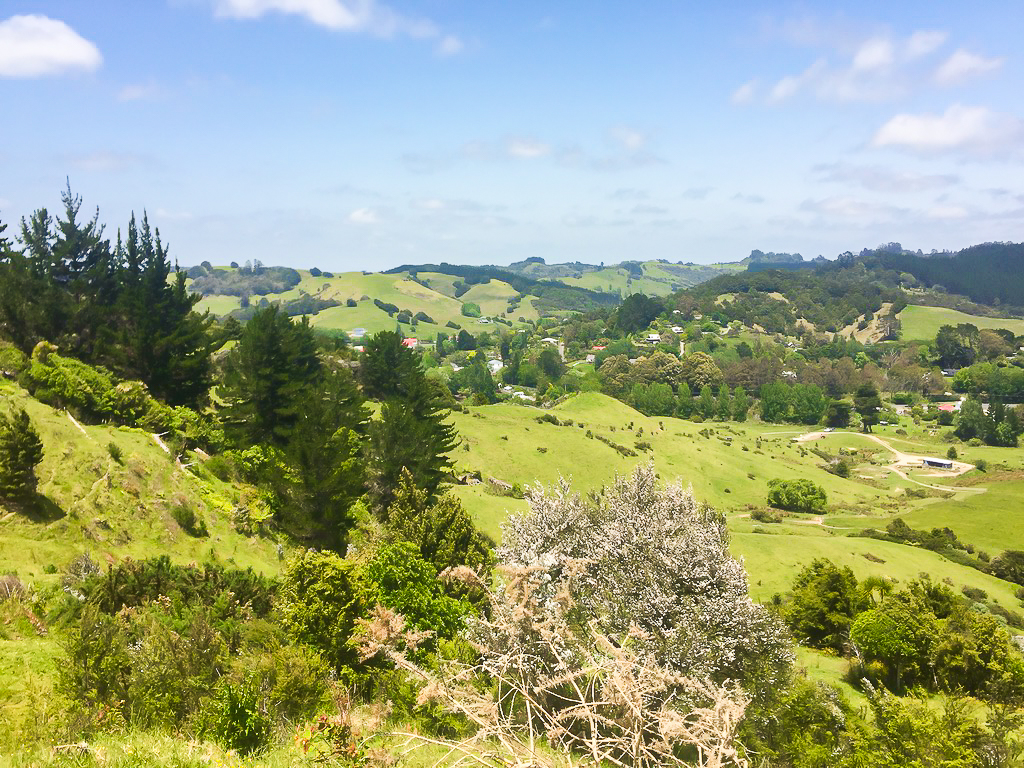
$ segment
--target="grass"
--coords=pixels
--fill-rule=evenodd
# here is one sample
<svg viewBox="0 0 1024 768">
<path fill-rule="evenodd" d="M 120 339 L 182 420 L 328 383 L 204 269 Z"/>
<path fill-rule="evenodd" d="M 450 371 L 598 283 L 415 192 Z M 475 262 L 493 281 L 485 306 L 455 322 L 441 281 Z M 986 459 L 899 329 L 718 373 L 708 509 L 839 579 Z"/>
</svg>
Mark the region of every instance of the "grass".
<svg viewBox="0 0 1024 768">
<path fill-rule="evenodd" d="M 197 466 L 190 471 L 177 467 L 170 456 L 144 431 L 101 425 L 76 426 L 66 414 L 39 403 L 13 384 L 5 383 L 0 386 L 3 398 L 26 407 L 44 444 L 44 459 L 37 469 L 39 501 L 28 510 L 0 502 L 0 572 L 16 571 L 23 580 L 53 581 L 57 577 L 43 573 L 47 566 L 61 567 L 86 550 L 97 560 L 110 562 L 127 556 L 139 559 L 166 553 L 178 562 L 204 561 L 212 557 L 270 574 L 280 570 L 275 541 L 269 538 L 245 537 L 233 530 L 232 511 L 241 501 L 239 489 L 214 478 Z M 188 505 L 207 523 L 209 537 L 193 538 L 180 529 L 170 512 L 175 505 Z M 121 449 L 121 463 L 113 461 L 107 447 L 111 442 Z"/>
<path fill-rule="evenodd" d="M 1017 610 L 1016 586 L 922 549 L 850 535 L 868 527 L 884 528 L 893 518 L 903 517 L 915 528 L 950 525 L 962 540 L 995 554 L 1008 546 L 1024 546 L 1024 517 L 1013 520 L 1024 491 L 1024 479 L 1001 484 L 981 475 L 985 493 L 961 491 L 951 499 L 906 497 L 905 490 L 921 487 L 886 470 L 890 453 L 860 434 L 838 432 L 821 442 L 796 445 L 790 438 L 812 429 L 759 423 L 699 424 L 681 420 L 646 417 L 618 401 L 597 393 L 576 395 L 550 411 L 515 405 L 476 406 L 453 417 L 464 444 L 453 453 L 458 465 L 510 483 L 551 485 L 564 476 L 578 493 L 596 490 L 611 483 L 616 473 L 627 474 L 640 462 L 652 461 L 662 480 L 692 485 L 696 497 L 725 512 L 732 535 L 731 550 L 746 561 L 753 596 L 761 601 L 788 590 L 799 568 L 820 556 L 851 567 L 859 578 L 877 574 L 904 583 L 928 574 L 936 581 L 948 580 L 956 591 L 966 585 L 986 590 L 990 599 L 1012 610 Z M 749 507 L 764 506 L 768 478 L 808 478 L 826 488 L 831 508 L 821 525 L 809 516 L 790 516 L 780 524 L 760 524 L 749 519 Z M 483 530 L 497 538 L 506 512 L 526 509 L 523 501 L 488 495 L 482 486 L 460 486 L 454 490 Z M 896 436 L 893 426 L 876 431 L 900 450 L 945 456 L 946 445 L 919 430 L 908 437 Z M 808 450 L 815 445 L 834 452 L 842 446 L 858 450 L 852 479 L 842 479 L 823 470 L 823 460 Z M 604 443 L 586 436 L 588 430 L 634 450 L 637 440 L 650 442 L 653 451 L 633 457 L 623 456 Z M 987 448 L 1013 464 L 1021 462 L 1021 451 Z M 544 412 L 575 423 L 571 427 L 535 421 Z M 919 475 L 919 481 L 947 485 L 948 480 Z M 973 515 L 970 526 L 957 520 Z M 872 480 L 859 480 L 857 474 L 871 475 Z M 964 453 L 983 450 L 964 447 Z"/>
<path fill-rule="evenodd" d="M 339 300 L 340 306 L 330 307 L 310 316 L 310 322 L 316 329 L 349 331 L 362 327 L 369 333 L 395 329 L 396 320 L 372 302 L 377 299 L 414 313 L 424 312 L 434 323 L 419 322 L 416 328 L 406 325 L 401 326 L 406 335 L 433 339 L 438 332 L 449 334 L 456 332 L 446 324 L 451 321 L 474 334 L 495 329 L 495 324 L 463 316 L 460 311 L 464 302 L 474 302 L 480 304 L 484 317 L 504 316 L 508 306 L 508 299 L 517 295 L 517 291 L 506 283 L 497 280 L 474 286 L 460 298 L 454 298 L 454 276 L 425 273 L 418 275 L 428 286 L 411 279 L 407 273 L 388 274 L 353 272 L 336 274 L 332 277 L 313 277 L 306 271 L 300 271 L 301 281 L 288 291 L 265 296 L 270 301 L 286 301 L 307 294 L 318 298 Z M 240 305 L 236 296 L 205 296 L 198 305 L 199 311 L 209 310 L 216 315 L 225 315 Z M 519 307 L 508 314 L 508 319 L 516 325 L 523 325 L 517 320 L 536 321 L 539 317 L 531 297 L 525 297 Z M 349 300 L 356 300 L 356 307 L 346 306 Z M 255 302 L 263 297 L 251 297 Z"/>
<path fill-rule="evenodd" d="M 946 308 L 914 305 L 909 305 L 898 315 L 902 325 L 902 339 L 907 340 L 933 340 L 941 326 L 970 323 L 981 329 L 1007 329 L 1018 335 L 1024 334 L 1024 319 L 1014 318 L 997 318 L 971 315 L 955 310 Z"/>
</svg>

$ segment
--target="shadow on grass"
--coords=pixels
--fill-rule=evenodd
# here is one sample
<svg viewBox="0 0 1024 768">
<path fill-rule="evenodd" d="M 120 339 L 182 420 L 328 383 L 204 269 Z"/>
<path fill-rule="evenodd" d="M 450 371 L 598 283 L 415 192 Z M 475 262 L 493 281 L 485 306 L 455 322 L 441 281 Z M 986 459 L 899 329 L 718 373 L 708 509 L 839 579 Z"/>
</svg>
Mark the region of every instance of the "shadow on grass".
<svg viewBox="0 0 1024 768">
<path fill-rule="evenodd" d="M 45 524 L 57 521 L 65 517 L 67 513 L 51 499 L 41 494 L 37 493 L 29 497 L 21 499 L 7 499 L 3 501 L 3 505 L 7 510 L 18 514 L 25 519 L 35 523 Z"/>
</svg>

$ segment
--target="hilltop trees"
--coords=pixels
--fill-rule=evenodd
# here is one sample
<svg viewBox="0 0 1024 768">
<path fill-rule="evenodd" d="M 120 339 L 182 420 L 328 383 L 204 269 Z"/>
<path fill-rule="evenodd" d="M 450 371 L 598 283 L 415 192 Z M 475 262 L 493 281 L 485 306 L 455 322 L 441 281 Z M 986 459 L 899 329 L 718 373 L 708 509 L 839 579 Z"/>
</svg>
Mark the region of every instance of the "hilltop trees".
<svg viewBox="0 0 1024 768">
<path fill-rule="evenodd" d="M 209 329 L 211 320 L 193 312 L 199 297 L 189 293 L 179 271 L 173 284 L 168 279 L 173 270 L 158 230 L 151 230 L 145 215 L 140 229 L 132 215 L 125 243 L 119 235 L 113 249 L 96 212 L 89 220 L 81 217 L 82 199 L 67 189 L 61 195 L 63 211 L 56 219 L 44 208 L 21 221 L 21 251 L 0 248 L 0 329 L 27 354 L 40 340 L 54 342 L 61 351 L 89 363 L 105 366 L 122 378 L 142 380 L 152 392 L 170 404 L 196 406 L 204 403 L 212 380 Z"/>
</svg>

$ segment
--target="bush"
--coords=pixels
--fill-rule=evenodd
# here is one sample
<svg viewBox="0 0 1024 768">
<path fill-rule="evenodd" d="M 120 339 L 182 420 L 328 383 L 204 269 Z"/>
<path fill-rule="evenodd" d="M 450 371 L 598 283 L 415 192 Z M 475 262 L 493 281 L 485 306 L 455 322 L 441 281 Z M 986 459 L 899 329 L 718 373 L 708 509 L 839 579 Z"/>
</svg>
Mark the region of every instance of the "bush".
<svg viewBox="0 0 1024 768">
<path fill-rule="evenodd" d="M 955 460 L 958 458 L 958 453 L 955 446 L 951 445 L 947 451 L 946 455 L 948 459 Z"/>
<path fill-rule="evenodd" d="M 250 680 L 238 685 L 222 681 L 217 687 L 215 695 L 207 705 L 202 718 L 203 724 L 202 731 L 204 735 L 209 735 L 229 749 L 235 750 L 244 756 L 261 751 L 269 744 L 272 731 L 272 721 L 261 707 L 261 699 L 258 689 Z"/>
<path fill-rule="evenodd" d="M 750 513 L 750 518 L 758 522 L 767 523 L 780 523 L 782 520 L 782 515 L 777 511 L 770 509 L 759 508 L 754 510 Z"/>
<path fill-rule="evenodd" d="M 107 450 L 109 455 L 116 463 L 120 464 L 122 463 L 123 451 L 119 445 L 111 441 L 107 446 Z"/>
<path fill-rule="evenodd" d="M 346 301 L 346 307 L 351 308 L 357 307 L 358 303 L 355 299 L 350 297 Z"/>
<path fill-rule="evenodd" d="M 191 536 L 198 538 L 203 538 L 208 537 L 209 533 L 204 520 L 193 508 L 187 501 L 180 501 L 172 505 L 170 512 L 172 517 L 182 530 Z"/>
<path fill-rule="evenodd" d="M 790 511 L 810 513 L 825 513 L 827 508 L 827 496 L 825 490 L 820 486 L 807 479 L 785 480 L 776 478 L 768 481 L 768 490 L 767 501 L 770 506 Z"/>
<path fill-rule="evenodd" d="M 468 302 L 462 305 L 461 310 L 461 314 L 466 317 L 476 318 L 481 316 L 481 309 L 478 303 Z"/>
<path fill-rule="evenodd" d="M 987 472 L 987 461 L 984 459 L 978 459 L 975 464 L 977 470 L 983 472 Z"/>
</svg>

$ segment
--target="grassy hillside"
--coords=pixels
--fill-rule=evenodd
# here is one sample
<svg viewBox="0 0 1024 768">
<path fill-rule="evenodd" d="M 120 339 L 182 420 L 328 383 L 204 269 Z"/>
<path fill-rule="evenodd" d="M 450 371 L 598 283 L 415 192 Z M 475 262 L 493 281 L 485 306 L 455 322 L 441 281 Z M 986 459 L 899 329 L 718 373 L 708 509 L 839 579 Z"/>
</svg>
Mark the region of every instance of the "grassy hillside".
<svg viewBox="0 0 1024 768">
<path fill-rule="evenodd" d="M 909 305 L 898 315 L 902 325 L 902 339 L 907 340 L 933 340 L 942 325 L 956 325 L 969 322 L 980 329 L 1007 329 L 1018 335 L 1024 334 L 1024 319 L 988 317 L 970 315 L 956 310 L 940 307 Z"/>
<path fill-rule="evenodd" d="M 1013 585 L 951 561 L 934 552 L 868 538 L 850 537 L 866 527 L 883 528 L 894 518 L 903 516 L 912 527 L 950 526 L 960 538 L 994 554 L 1024 543 L 1024 522 L 1006 520 L 1020 506 L 1021 480 L 1005 482 L 983 476 L 974 489 L 947 493 L 926 490 L 923 499 L 905 492 L 927 485 L 953 482 L 913 469 L 906 480 L 887 469 L 892 454 L 860 434 L 839 432 L 820 443 L 794 443 L 791 438 L 807 430 L 760 424 L 697 424 L 682 420 L 649 418 L 604 395 L 589 393 L 572 398 L 549 411 L 562 421 L 573 420 L 572 427 L 537 422 L 546 411 L 523 406 L 501 405 L 474 407 L 453 417 L 464 443 L 453 455 L 460 466 L 507 483 L 553 483 L 563 476 L 579 492 L 597 491 L 641 462 L 652 461 L 662 480 L 692 485 L 696 496 L 726 513 L 733 536 L 732 551 L 745 559 L 754 596 L 763 600 L 788 589 L 800 566 L 819 556 L 853 568 L 858 577 L 877 574 L 905 582 L 927 572 L 936 580 L 948 579 L 956 589 L 966 585 L 984 589 L 991 600 L 1014 610 L 1018 604 Z M 824 518 L 794 514 L 778 524 L 758 524 L 749 518 L 750 509 L 764 506 L 769 478 L 809 478 L 827 489 L 830 511 Z M 524 501 L 488 494 L 486 484 L 454 489 L 485 531 L 497 538 L 504 515 L 527 508 Z M 844 448 L 861 452 L 863 461 L 848 480 L 823 470 L 823 460 L 809 449 L 818 446 L 834 451 Z M 888 427 L 876 432 L 900 451 L 942 456 L 945 447 L 919 433 L 904 439 Z M 1005 461 L 1019 473 L 1022 452 L 980 447 L 964 449 L 964 460 Z M 651 450 L 626 457 L 588 432 L 634 450 L 638 441 L 650 442 Z"/>
<path fill-rule="evenodd" d="M 99 562 L 167 554 L 177 562 L 202 561 L 212 557 L 267 573 L 278 571 L 277 542 L 270 538 L 242 536 L 233 529 L 232 510 L 246 502 L 240 489 L 220 481 L 198 466 L 180 468 L 150 434 L 138 429 L 78 425 L 65 414 L 40 403 L 9 382 L 0 385 L 3 402 L 23 406 L 31 416 L 44 444 L 44 459 L 37 469 L 41 503 L 27 512 L 8 503 L 0 503 L 0 572 L 15 572 L 24 579 L 46 581 L 58 578 L 45 572 L 64 565 L 85 551 Z M 206 524 L 209 536 L 191 537 L 173 519 L 175 507 L 191 508 Z M 111 457 L 110 444 L 120 450 L 120 462 Z"/>
<path fill-rule="evenodd" d="M 745 269 L 744 265 L 736 263 L 701 265 L 695 264 L 675 264 L 654 260 L 636 262 L 630 262 L 630 269 L 620 265 L 599 266 L 579 263 L 563 264 L 543 264 L 536 262 L 519 262 L 506 267 L 499 267 L 531 278 L 557 281 L 591 290 L 626 295 L 638 292 L 658 296 L 666 296 L 676 291 L 698 284 L 721 274 Z"/>
<path fill-rule="evenodd" d="M 509 299 L 517 295 L 517 291 L 506 283 L 497 280 L 474 286 L 460 298 L 454 298 L 454 277 L 423 272 L 419 277 L 427 286 L 409 278 L 408 273 L 386 274 L 353 272 L 337 274 L 331 277 L 313 277 L 306 271 L 300 271 L 302 278 L 298 285 L 285 292 L 265 295 L 268 301 L 277 302 L 292 300 L 307 295 L 321 299 L 338 301 L 340 306 L 326 308 L 309 317 L 311 324 L 320 329 L 350 331 L 361 327 L 371 334 L 384 330 L 395 330 L 396 320 L 374 304 L 374 298 L 414 313 L 423 312 L 435 322 L 419 322 L 416 329 L 404 325 L 405 333 L 433 339 L 437 332 L 452 333 L 453 329 L 445 325 L 451 321 L 473 333 L 494 329 L 494 324 L 463 316 L 460 311 L 464 302 L 478 303 L 484 316 L 505 316 Z M 205 296 L 197 306 L 200 311 L 210 310 L 214 315 L 225 315 L 240 307 L 239 298 L 232 296 Z M 536 321 L 539 316 L 531 298 L 526 296 L 518 308 L 507 313 L 507 318 L 518 326 L 520 317 L 527 321 Z M 345 306 L 349 299 L 357 302 L 355 307 Z M 250 301 L 257 302 L 264 297 L 252 296 Z"/>
</svg>

